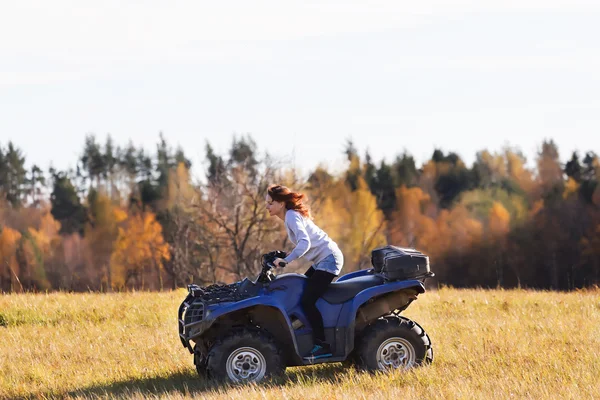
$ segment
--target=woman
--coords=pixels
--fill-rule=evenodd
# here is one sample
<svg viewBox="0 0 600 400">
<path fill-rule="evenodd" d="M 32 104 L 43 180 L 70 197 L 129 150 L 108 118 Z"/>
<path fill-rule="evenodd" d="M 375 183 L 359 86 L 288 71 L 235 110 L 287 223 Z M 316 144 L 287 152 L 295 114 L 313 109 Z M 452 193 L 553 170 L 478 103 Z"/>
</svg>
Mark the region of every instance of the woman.
<svg viewBox="0 0 600 400">
<path fill-rule="evenodd" d="M 326 342 L 322 317 L 316 305 L 318 298 L 322 296 L 334 278 L 339 275 L 343 265 L 343 255 L 335 242 L 323 231 L 313 223 L 309 208 L 303 201 L 307 198 L 303 193 L 293 192 L 288 188 L 280 185 L 273 185 L 268 188 L 268 193 L 266 197 L 266 206 L 270 216 L 276 216 L 284 221 L 289 239 L 295 246 L 292 252 L 284 259 L 278 258 L 274 260 L 274 265 L 279 266 L 282 261 L 286 265 L 302 257 L 309 259 L 313 264 L 305 274 L 308 278 L 306 286 L 301 299 L 301 305 L 312 328 L 314 342 L 314 346 L 310 353 L 304 358 L 320 358 L 332 356 L 330 345 Z"/>
</svg>

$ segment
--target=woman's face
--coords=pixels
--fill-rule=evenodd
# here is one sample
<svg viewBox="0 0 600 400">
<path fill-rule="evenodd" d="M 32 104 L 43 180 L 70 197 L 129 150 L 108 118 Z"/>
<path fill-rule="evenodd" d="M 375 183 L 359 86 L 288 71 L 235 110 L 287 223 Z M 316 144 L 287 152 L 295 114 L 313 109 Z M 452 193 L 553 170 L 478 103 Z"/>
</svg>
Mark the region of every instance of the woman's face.
<svg viewBox="0 0 600 400">
<path fill-rule="evenodd" d="M 283 202 L 273 201 L 273 200 L 267 193 L 266 200 L 266 207 L 268 211 L 270 216 L 277 216 L 282 214 L 284 209 L 284 204 Z"/>
</svg>

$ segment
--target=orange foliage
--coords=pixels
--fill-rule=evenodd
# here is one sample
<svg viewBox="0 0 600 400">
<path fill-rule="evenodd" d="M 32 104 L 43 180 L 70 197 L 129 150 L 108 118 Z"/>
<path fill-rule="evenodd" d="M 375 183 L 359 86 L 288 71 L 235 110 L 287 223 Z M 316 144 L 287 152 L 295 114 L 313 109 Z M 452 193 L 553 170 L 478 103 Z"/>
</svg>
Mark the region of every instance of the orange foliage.
<svg viewBox="0 0 600 400">
<path fill-rule="evenodd" d="M 123 289 L 131 276 L 141 280 L 142 289 L 144 284 L 143 280 L 146 267 L 153 267 L 159 274 L 163 268 L 163 260 L 169 260 L 170 256 L 168 244 L 164 242 L 161 225 L 157 222 L 153 213 L 146 212 L 141 214 L 130 216 L 126 222 L 125 227 L 119 227 L 118 234 L 113 253 L 111 257 L 111 263 L 113 271 L 112 284 L 115 289 Z"/>
<path fill-rule="evenodd" d="M 408 188 L 403 186 L 396 191 L 397 202 L 397 211 L 393 214 L 390 234 L 392 242 L 397 245 L 415 247 L 426 253 L 433 259 L 440 258 L 450 250 L 466 251 L 480 242 L 483 232 L 483 226 L 480 221 L 471 218 L 467 209 L 460 205 L 456 206 L 451 210 L 442 210 L 435 216 L 430 216 L 433 207 L 429 196 L 418 187 Z"/>
<path fill-rule="evenodd" d="M 507 171 L 510 178 L 517 183 L 520 188 L 527 194 L 531 194 L 534 186 L 534 182 L 532 174 L 525 166 L 525 160 L 521 156 L 510 150 L 506 150 L 505 155 L 507 167 Z"/>
<path fill-rule="evenodd" d="M 577 193 L 580 185 L 572 178 L 570 176 L 565 184 L 563 192 L 563 198 L 565 199 L 572 195 Z"/>
<path fill-rule="evenodd" d="M 498 202 L 494 202 L 489 214 L 489 227 L 491 235 L 497 237 L 503 237 L 509 232 L 510 224 L 510 214 L 502 204 Z"/>
<path fill-rule="evenodd" d="M 17 231 L 5 226 L 0 230 L 0 280 L 0 290 L 15 290 L 16 288 L 15 284 L 13 281 L 19 274 L 19 266 L 17 261 L 16 254 L 18 243 L 21 238 L 21 234 Z"/>
</svg>

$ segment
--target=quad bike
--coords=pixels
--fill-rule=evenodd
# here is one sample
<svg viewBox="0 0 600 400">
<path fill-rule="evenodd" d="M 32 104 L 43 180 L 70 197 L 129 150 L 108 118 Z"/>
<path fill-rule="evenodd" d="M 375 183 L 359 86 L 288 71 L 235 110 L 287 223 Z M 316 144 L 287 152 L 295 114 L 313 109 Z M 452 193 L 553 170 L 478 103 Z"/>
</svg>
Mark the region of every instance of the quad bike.
<svg viewBox="0 0 600 400">
<path fill-rule="evenodd" d="M 178 309 L 180 343 L 194 355 L 194 363 L 199 376 L 233 382 L 259 382 L 265 378 L 282 374 L 286 367 L 340 362 L 370 371 L 407 368 L 433 362 L 433 351 L 430 338 L 419 324 L 400 315 L 418 295 L 425 292 L 424 280 L 434 275 L 430 270 L 428 257 L 415 250 L 391 246 L 386 246 L 372 251 L 372 268 L 345 274 L 332 283 L 316 304 L 323 317 L 326 339 L 331 345 L 332 357 L 317 359 L 303 358 L 313 348 L 313 338 L 311 329 L 299 301 L 308 278 L 296 273 L 273 274 L 273 260 L 287 256 L 284 252 L 275 251 L 262 256 L 262 270 L 255 280 L 246 279 L 232 284 L 215 284 L 205 287 L 188 285 L 188 295 Z"/>
</svg>

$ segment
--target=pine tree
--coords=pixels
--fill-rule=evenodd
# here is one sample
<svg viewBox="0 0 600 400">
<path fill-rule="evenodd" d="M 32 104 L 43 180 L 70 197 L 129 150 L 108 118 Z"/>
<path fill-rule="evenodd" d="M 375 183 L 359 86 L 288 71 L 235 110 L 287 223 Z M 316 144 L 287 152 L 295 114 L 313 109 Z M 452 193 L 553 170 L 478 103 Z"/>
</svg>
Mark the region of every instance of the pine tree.
<svg viewBox="0 0 600 400">
<path fill-rule="evenodd" d="M 64 234 L 78 233 L 83 236 L 84 230 L 84 226 L 87 219 L 86 210 L 82 204 L 73 185 L 64 172 L 55 172 L 53 176 L 53 190 L 51 194 L 51 203 L 52 205 L 51 212 L 54 218 L 61 223 L 61 228 L 60 232 Z"/>
</svg>

